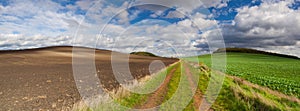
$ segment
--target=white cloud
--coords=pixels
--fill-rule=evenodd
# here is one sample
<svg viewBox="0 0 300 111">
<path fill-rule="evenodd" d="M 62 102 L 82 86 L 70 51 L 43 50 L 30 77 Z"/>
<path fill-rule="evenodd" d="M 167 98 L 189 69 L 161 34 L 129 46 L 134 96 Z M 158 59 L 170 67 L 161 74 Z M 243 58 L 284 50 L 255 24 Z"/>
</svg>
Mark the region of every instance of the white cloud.
<svg viewBox="0 0 300 111">
<path fill-rule="evenodd" d="M 225 4 L 227 0 L 136 0 L 134 5 L 152 4 L 164 6 L 171 8 L 174 7 L 178 7 L 178 10 L 185 14 L 189 15 L 190 14 L 196 9 L 200 7 L 216 7 L 221 4 L 222 4 L 221 1 L 224 1 L 223 5 L 224 4 Z"/>
<path fill-rule="evenodd" d="M 19 49 L 34 48 L 50 46 L 70 45 L 71 45 L 71 42 L 72 38 L 68 36 L 63 36 L 51 37 L 43 35 L 34 35 L 29 37 L 21 34 L 0 34 L 0 50 L 12 50 Z"/>
<path fill-rule="evenodd" d="M 209 18 L 208 15 L 205 15 L 200 13 L 196 13 L 192 18 L 193 21 L 196 25 L 197 23 L 198 28 L 200 28 L 202 30 L 207 30 L 212 29 L 217 27 L 217 23 L 216 20 L 211 20 L 207 18 Z"/>
<path fill-rule="evenodd" d="M 167 18 L 183 18 L 186 16 L 178 11 L 171 11 L 171 13 L 170 11 L 166 17 Z"/>
<path fill-rule="evenodd" d="M 118 20 L 120 24 L 129 24 L 129 13 L 126 11 L 124 11 L 118 15 L 118 19 L 120 20 Z"/>
<path fill-rule="evenodd" d="M 205 5 L 209 7 L 213 6 L 219 8 L 227 6 L 226 1 L 220 2 L 223 0 L 205 0 L 202 5 L 198 0 L 185 1 L 181 0 L 171 1 L 168 0 L 162 1 L 137 0 L 135 4 L 131 4 L 124 2 L 118 6 L 113 4 L 102 1 L 98 2 L 90 0 L 88 1 L 78 1 L 73 5 L 68 5 L 64 7 L 57 3 L 50 1 L 40 1 L 34 2 L 30 1 L 14 2 L 5 7 L 0 5 L 0 37 L 2 49 L 27 48 L 54 45 L 70 45 L 75 36 L 76 38 L 75 45 L 94 47 L 96 42 L 98 48 L 110 49 L 115 47 L 117 51 L 130 52 L 135 48 L 134 50 L 139 50 L 152 51 L 165 56 L 174 56 L 172 48 L 176 48 L 180 55 L 188 55 L 208 52 L 207 40 L 221 36 L 219 32 L 216 21 L 210 19 L 209 15 L 192 12 L 198 8 Z M 225 40 L 228 46 L 259 48 L 271 51 L 278 51 L 284 53 L 298 55 L 300 35 L 298 31 L 300 28 L 300 11 L 287 8 L 293 1 L 278 1 L 276 2 L 263 2 L 260 6 L 248 7 L 248 6 L 238 9 L 238 14 L 235 18 L 232 25 L 223 27 L 223 34 L 227 37 Z M 125 9 L 131 5 L 145 4 L 143 3 L 153 3 L 177 8 L 176 10 L 169 13 L 164 17 L 169 18 L 184 18 L 183 14 L 191 14 L 191 20 L 187 19 L 171 24 L 164 21 L 154 20 L 144 20 L 134 25 L 130 26 L 129 21 L 137 17 L 141 11 L 137 11 L 130 15 Z M 150 16 L 157 17 L 162 15 L 163 11 L 162 7 L 144 6 L 144 8 L 153 10 L 156 13 Z M 82 11 L 88 11 L 86 15 L 75 14 L 78 9 Z M 117 13 L 118 20 L 109 22 Z M 202 30 L 204 34 L 199 34 L 199 31 L 196 26 Z M 104 26 L 106 26 L 101 35 L 98 35 Z M 217 38 L 216 42 L 222 41 Z M 100 39 L 96 41 L 98 36 Z M 67 12 L 62 11 L 67 9 Z"/>
<path fill-rule="evenodd" d="M 97 2 L 81 1 L 76 2 L 76 5 L 68 5 L 64 7 L 56 3 L 49 1 L 49 7 L 41 7 L 44 5 L 37 5 L 38 3 L 27 1 L 22 4 L 18 2 L 3 8 L 6 10 L 0 14 L 10 13 L 12 16 L 0 16 L 2 18 L 7 21 L 2 23 L 2 27 L 0 27 L 0 39 L 7 39 L 1 42 L 0 45 L 5 49 L 29 48 L 56 45 L 70 45 L 75 36 L 77 40 L 73 42 L 73 45 L 82 46 L 94 47 L 97 42 L 97 47 L 107 49 L 117 48 L 116 51 L 131 52 L 132 48 L 136 47 L 136 50 L 146 50 L 158 53 L 167 56 L 174 56 L 174 50 L 176 50 L 180 53 L 176 55 L 194 55 L 199 54 L 199 50 L 203 52 L 207 50 L 197 47 L 199 44 L 203 44 L 204 39 L 200 39 L 201 37 L 198 33 L 198 29 L 192 27 L 195 25 L 189 20 L 185 20 L 175 24 L 160 22 L 154 20 L 142 21 L 135 25 L 131 26 L 127 29 L 125 28 L 131 19 L 133 19 L 141 12 L 137 11 L 131 15 L 125 10 L 129 3 L 125 2 L 120 6 L 116 6 L 111 4 L 103 5 L 103 2 L 99 2 L 90 8 L 90 5 Z M 205 16 L 197 13 L 193 21 L 203 28 L 207 27 L 214 23 L 210 20 L 205 20 Z M 107 24 L 115 14 L 120 14 L 116 17 L 119 19 L 119 25 L 115 24 Z M 85 16 L 76 14 L 75 13 L 78 8 L 82 10 L 88 10 L 88 11 L 83 22 L 82 20 Z M 179 12 L 175 12 L 168 13 L 167 17 L 183 16 Z M 26 6 L 37 6 L 32 10 L 23 8 Z M 60 13 L 60 9 L 67 9 L 71 11 Z M 107 28 L 103 30 L 102 35 L 98 35 L 104 26 Z M 162 11 L 157 11 L 157 16 L 161 15 Z M 21 34 L 11 34 L 15 31 L 19 32 Z M 146 44 L 136 44 L 145 41 L 146 39 Z M 59 29 L 66 30 L 65 32 L 60 32 Z M 80 26 L 78 30 L 76 32 L 77 26 Z M 100 40 L 96 41 L 98 36 Z M 29 14 L 31 17 L 26 18 Z M 170 50 L 175 47 L 176 49 Z"/>
<path fill-rule="evenodd" d="M 74 27 L 70 27 L 70 26 L 74 26 L 74 24 L 69 24 L 72 22 L 66 22 L 71 20 L 76 21 L 80 21 L 83 17 L 79 15 L 75 15 L 70 13 L 58 13 L 59 10 L 64 8 L 58 4 L 54 2 L 48 1 L 35 1 L 37 2 L 29 1 L 14 1 L 9 5 L 4 7 L 2 11 L 0 11 L 0 18 L 2 19 L 1 28 L 2 26 L 0 33 L 4 33 L 8 34 L 16 31 L 29 36 L 33 35 L 40 34 L 51 36 L 57 36 L 61 34 L 60 30 L 64 30 L 69 31 Z"/>
<path fill-rule="evenodd" d="M 91 6 L 92 8 L 92 5 L 97 1 L 93 0 L 80 0 L 82 1 L 77 1 L 76 3 L 76 7 L 77 5 L 80 9 L 84 10 L 88 10 Z"/>
<path fill-rule="evenodd" d="M 128 29 L 124 30 L 124 33 L 121 33 L 121 31 L 116 31 L 115 34 L 121 34 L 117 38 L 113 37 L 115 41 L 113 42 L 115 50 L 123 52 L 130 52 L 135 51 L 132 49 L 143 51 L 151 51 L 157 54 L 166 56 L 185 55 L 185 56 L 190 55 L 195 55 L 199 54 L 208 53 L 207 40 L 200 35 L 198 29 L 192 26 L 196 26 L 189 20 L 180 21 L 178 24 L 174 24 L 162 25 L 166 21 L 158 20 L 151 19 L 149 20 L 145 20 L 138 23 L 129 27 Z M 204 23 L 208 26 L 207 24 L 213 20 L 207 20 L 205 21 L 203 17 L 201 23 L 203 23 L 201 27 L 205 26 Z M 171 53 L 169 48 L 172 48 L 178 52 L 177 54 Z M 215 21 L 211 23 L 216 23 Z M 110 28 L 106 30 L 111 30 Z"/>
<path fill-rule="evenodd" d="M 288 1 L 279 1 L 275 2 L 265 2 L 258 6 L 250 7 L 246 6 L 238 9 L 238 13 L 234 20 L 235 24 L 232 26 L 226 26 L 222 29 L 225 36 L 226 42 L 228 46 L 247 47 L 265 50 L 270 51 L 274 51 L 283 53 L 288 54 L 297 55 L 299 48 L 296 43 L 300 41 L 300 36 L 299 32 L 300 26 L 300 11 L 291 9 L 287 6 L 292 2 Z"/>
<path fill-rule="evenodd" d="M 227 1 L 230 1 L 228 0 L 201 0 L 205 6 L 205 7 L 209 8 L 210 7 L 215 7 L 220 8 L 228 6 L 227 5 Z M 224 3 L 221 3 L 222 2 Z"/>
<path fill-rule="evenodd" d="M 217 8 L 220 8 L 227 7 L 227 3 L 222 3 L 218 5 L 217 4 Z"/>
</svg>

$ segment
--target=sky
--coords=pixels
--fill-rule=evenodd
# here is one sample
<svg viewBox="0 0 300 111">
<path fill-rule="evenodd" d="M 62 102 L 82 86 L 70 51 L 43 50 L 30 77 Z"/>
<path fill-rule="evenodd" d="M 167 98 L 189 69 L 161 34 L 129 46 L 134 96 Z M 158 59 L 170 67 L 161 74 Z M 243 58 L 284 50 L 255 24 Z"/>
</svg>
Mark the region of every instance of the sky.
<svg viewBox="0 0 300 111">
<path fill-rule="evenodd" d="M 161 56 L 189 56 L 210 53 L 218 48 L 229 47 L 237 47 L 250 48 L 279 53 L 292 55 L 300 57 L 300 12 L 299 8 L 300 4 L 300 0 L 162 0 L 97 0 L 99 1 L 91 0 L 0 0 L 0 50 L 14 50 L 43 47 L 52 46 L 81 46 L 101 49 L 105 49 L 128 53 L 135 51 L 148 51 Z"/>
</svg>

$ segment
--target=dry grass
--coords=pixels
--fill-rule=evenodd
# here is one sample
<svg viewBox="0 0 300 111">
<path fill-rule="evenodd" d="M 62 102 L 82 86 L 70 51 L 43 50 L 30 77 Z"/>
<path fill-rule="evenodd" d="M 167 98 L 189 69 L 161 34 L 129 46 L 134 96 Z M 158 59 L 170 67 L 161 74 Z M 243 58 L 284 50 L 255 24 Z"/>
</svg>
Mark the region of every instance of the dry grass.
<svg viewBox="0 0 300 111">
<path fill-rule="evenodd" d="M 296 97 L 287 95 L 282 93 L 278 91 L 272 90 L 266 87 L 260 86 L 256 84 L 254 84 L 241 78 L 234 76 L 225 75 L 228 77 L 232 79 L 240 84 L 243 84 L 248 86 L 252 88 L 258 89 L 268 93 L 276 96 L 282 98 L 286 99 L 290 101 L 296 102 L 300 104 L 300 100 L 297 98 Z"/>
<path fill-rule="evenodd" d="M 138 80 L 133 80 L 127 83 L 128 84 L 124 84 L 120 85 L 123 87 L 120 87 L 111 91 L 105 90 L 107 93 L 108 94 L 103 94 L 96 96 L 98 97 L 92 97 L 84 100 L 78 101 L 80 102 L 75 103 L 71 109 L 64 108 L 64 110 L 81 111 L 88 111 L 92 109 L 97 109 L 106 110 L 104 109 L 111 110 L 117 108 L 116 110 L 123 110 L 128 109 L 128 108 L 120 106 L 114 100 L 129 96 L 131 93 L 130 89 L 131 90 L 141 86 L 145 85 L 145 83 L 153 78 L 159 74 L 160 74 L 168 69 L 166 68 L 173 66 L 177 64 L 179 62 L 176 62 L 164 68 L 157 72 L 157 73 L 146 76 Z"/>
</svg>

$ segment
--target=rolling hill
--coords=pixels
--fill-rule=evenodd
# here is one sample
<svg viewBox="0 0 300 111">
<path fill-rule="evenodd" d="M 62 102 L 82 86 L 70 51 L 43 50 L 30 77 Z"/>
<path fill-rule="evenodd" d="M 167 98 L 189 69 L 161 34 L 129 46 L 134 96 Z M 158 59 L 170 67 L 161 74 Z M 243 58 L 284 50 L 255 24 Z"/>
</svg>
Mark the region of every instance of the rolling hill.
<svg viewBox="0 0 300 111">
<path fill-rule="evenodd" d="M 154 57 L 159 57 L 153 54 L 154 53 L 146 52 L 131 52 L 130 54 L 143 56 L 147 56 Z"/>
<path fill-rule="evenodd" d="M 269 52 L 257 50 L 256 49 L 242 48 L 221 48 L 213 52 L 214 53 L 230 52 L 234 52 L 245 53 L 260 54 L 270 55 L 282 57 L 291 58 L 298 59 L 300 58 L 295 56 L 289 55 L 281 54 Z"/>
<path fill-rule="evenodd" d="M 78 55 L 72 53 L 73 47 L 67 47 L 68 46 L 61 47 L 57 47 L 50 47 L 34 49 L 13 51 L 0 51 L 0 110 L 62 110 L 66 108 L 65 110 L 70 110 L 74 103 L 79 102 L 81 98 L 75 83 L 72 66 L 73 65 L 72 56 L 74 56 L 84 61 L 81 63 L 75 64 L 79 67 L 84 67 L 87 65 L 83 62 L 88 60 L 95 59 L 95 67 L 97 76 L 101 81 L 102 87 L 109 91 L 115 90 L 117 88 L 121 86 L 115 79 L 111 63 L 111 55 L 112 51 L 104 50 L 97 50 L 81 47 L 74 47 L 79 53 Z M 132 77 L 133 76 L 135 80 L 150 75 L 148 68 L 153 60 L 160 60 L 167 66 L 179 60 L 173 59 L 157 57 L 141 56 L 125 54 L 115 52 L 123 57 L 130 57 L 128 62 Z M 87 71 L 82 73 L 82 77 L 81 82 L 86 82 L 84 74 L 92 72 Z M 120 64 L 127 62 L 120 59 L 115 59 L 114 61 Z M 95 56 L 94 56 L 86 52 L 95 52 Z M 156 72 L 162 68 L 160 67 L 156 67 Z"/>
</svg>

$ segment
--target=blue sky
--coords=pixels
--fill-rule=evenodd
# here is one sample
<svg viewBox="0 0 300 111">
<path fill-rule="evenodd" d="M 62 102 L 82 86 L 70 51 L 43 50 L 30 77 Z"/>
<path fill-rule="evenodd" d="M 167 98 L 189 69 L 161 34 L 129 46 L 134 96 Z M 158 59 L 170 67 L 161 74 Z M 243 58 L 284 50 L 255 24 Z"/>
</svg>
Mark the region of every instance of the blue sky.
<svg viewBox="0 0 300 111">
<path fill-rule="evenodd" d="M 207 53 L 211 50 L 218 48 L 212 45 L 209 50 L 208 44 L 220 42 L 219 47 L 224 42 L 226 47 L 244 47 L 300 56 L 299 50 L 300 46 L 300 35 L 298 31 L 300 28 L 300 13 L 299 8 L 300 4 L 300 0 L 201 0 L 195 0 L 177 1 L 167 0 L 163 1 L 155 0 L 132 0 L 128 1 L 112 0 L 102 0 L 98 1 L 90 0 L 52 0 L 47 1 L 39 0 L 0 0 L 0 50 L 10 50 L 60 45 L 76 45 L 127 52 L 136 51 L 149 51 L 159 55 L 170 56 L 187 56 Z"/>
</svg>

